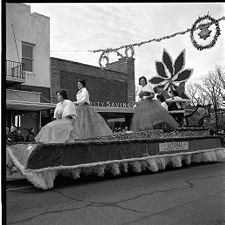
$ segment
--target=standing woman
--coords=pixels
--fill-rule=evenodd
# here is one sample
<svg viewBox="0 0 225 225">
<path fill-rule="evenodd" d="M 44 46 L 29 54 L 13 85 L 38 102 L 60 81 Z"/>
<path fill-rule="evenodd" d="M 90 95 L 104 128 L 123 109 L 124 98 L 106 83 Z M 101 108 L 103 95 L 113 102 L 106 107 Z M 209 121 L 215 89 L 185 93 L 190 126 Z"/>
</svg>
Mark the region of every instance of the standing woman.
<svg viewBox="0 0 225 225">
<path fill-rule="evenodd" d="M 168 113 L 166 109 L 165 109 L 154 100 L 153 101 L 154 95 L 154 91 L 152 87 L 147 81 L 146 77 L 143 76 L 139 78 L 139 84 L 141 87 L 139 94 L 140 100 L 135 109 L 135 112 L 133 116 L 132 121 L 131 130 L 136 132 L 138 131 L 157 128 L 157 127 L 162 126 L 164 126 L 161 128 L 169 127 L 175 130 L 178 126 L 177 122 L 174 120 L 172 116 Z"/>
<path fill-rule="evenodd" d="M 77 101 L 73 103 L 78 106 L 77 109 L 77 117 L 75 125 L 77 132 L 78 138 L 82 139 L 99 136 L 112 135 L 112 131 L 102 116 L 98 113 L 91 109 L 90 105 L 89 107 L 90 102 L 89 98 L 89 94 L 86 88 L 86 82 L 83 80 L 79 80 L 77 85 L 79 90 L 76 97 Z"/>
<path fill-rule="evenodd" d="M 73 140 L 77 138 L 75 127 L 76 110 L 75 106 L 72 101 L 69 100 L 67 96 L 67 91 L 62 89 L 62 90 L 57 91 L 56 93 L 59 103 L 57 103 L 54 113 L 54 118 L 57 119 L 53 121 L 44 126 L 40 131 L 35 138 L 36 142 L 51 143 L 70 143 L 75 141 Z"/>
</svg>

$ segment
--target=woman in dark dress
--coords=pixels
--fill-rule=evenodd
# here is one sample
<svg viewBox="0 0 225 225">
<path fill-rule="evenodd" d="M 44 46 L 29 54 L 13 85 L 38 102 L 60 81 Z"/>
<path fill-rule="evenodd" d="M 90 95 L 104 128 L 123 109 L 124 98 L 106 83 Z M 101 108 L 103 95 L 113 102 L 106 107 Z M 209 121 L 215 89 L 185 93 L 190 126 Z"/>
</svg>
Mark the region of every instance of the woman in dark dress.
<svg viewBox="0 0 225 225">
<path fill-rule="evenodd" d="M 77 85 L 79 90 L 76 97 L 77 101 L 73 103 L 78 107 L 76 107 L 77 113 L 77 118 L 75 124 L 77 132 L 78 137 L 79 139 L 83 139 L 92 137 L 101 136 L 112 135 L 112 131 L 102 116 L 98 113 L 91 109 L 90 105 L 89 94 L 86 88 L 86 82 L 83 80 L 79 80 Z"/>
</svg>

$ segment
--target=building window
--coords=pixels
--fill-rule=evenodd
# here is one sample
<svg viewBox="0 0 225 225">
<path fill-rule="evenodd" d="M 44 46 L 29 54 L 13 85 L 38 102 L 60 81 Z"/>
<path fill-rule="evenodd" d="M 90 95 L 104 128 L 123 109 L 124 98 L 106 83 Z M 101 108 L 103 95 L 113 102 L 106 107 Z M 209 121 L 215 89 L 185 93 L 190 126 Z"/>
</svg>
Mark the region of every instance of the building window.
<svg viewBox="0 0 225 225">
<path fill-rule="evenodd" d="M 33 72 L 33 62 L 34 58 L 33 57 L 33 53 L 34 47 L 35 45 L 29 43 L 23 42 L 22 43 L 22 56 L 23 70 L 26 71 Z"/>
</svg>

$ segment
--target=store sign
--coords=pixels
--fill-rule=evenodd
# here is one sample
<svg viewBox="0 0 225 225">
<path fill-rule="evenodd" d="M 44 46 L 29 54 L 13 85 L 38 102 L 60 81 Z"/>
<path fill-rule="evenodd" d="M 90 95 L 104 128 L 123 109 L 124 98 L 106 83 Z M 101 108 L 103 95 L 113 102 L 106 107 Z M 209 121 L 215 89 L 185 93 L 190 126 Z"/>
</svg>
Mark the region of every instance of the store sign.
<svg viewBox="0 0 225 225">
<path fill-rule="evenodd" d="M 164 151 L 162 152 L 169 151 L 180 151 L 189 150 L 189 142 L 167 142 L 163 143 L 159 143 L 159 150 L 160 152 Z"/>
<path fill-rule="evenodd" d="M 90 106 L 101 107 L 116 107 L 129 108 L 133 108 L 134 104 L 128 103 L 116 103 L 108 101 L 106 102 L 90 102 Z"/>
</svg>

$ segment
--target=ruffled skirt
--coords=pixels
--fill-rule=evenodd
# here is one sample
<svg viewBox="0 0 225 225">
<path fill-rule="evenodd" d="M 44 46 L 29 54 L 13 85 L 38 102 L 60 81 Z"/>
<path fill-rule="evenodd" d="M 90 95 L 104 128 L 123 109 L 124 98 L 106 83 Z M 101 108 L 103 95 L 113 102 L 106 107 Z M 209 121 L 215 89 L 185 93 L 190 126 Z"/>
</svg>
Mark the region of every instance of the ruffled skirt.
<svg viewBox="0 0 225 225">
<path fill-rule="evenodd" d="M 168 112 L 166 109 L 165 109 L 154 100 L 143 100 L 141 101 L 140 101 L 135 110 L 132 120 L 131 130 L 134 131 L 139 131 L 149 129 L 165 129 L 163 128 L 172 129 L 176 129 L 178 126 L 178 124 L 174 119 Z"/>
<path fill-rule="evenodd" d="M 76 131 L 75 128 L 75 121 L 74 119 L 62 118 L 64 119 L 55 120 L 45 125 L 37 135 L 35 138 L 36 142 L 49 143 L 72 143 L 77 137 Z"/>
<path fill-rule="evenodd" d="M 91 109 L 91 108 L 88 104 L 84 104 L 77 107 L 76 108 L 77 112 L 77 116 L 75 124 L 75 128 L 79 139 L 83 139 L 93 137 L 99 136 L 112 135 L 112 131 L 102 116 L 98 113 Z"/>
</svg>

